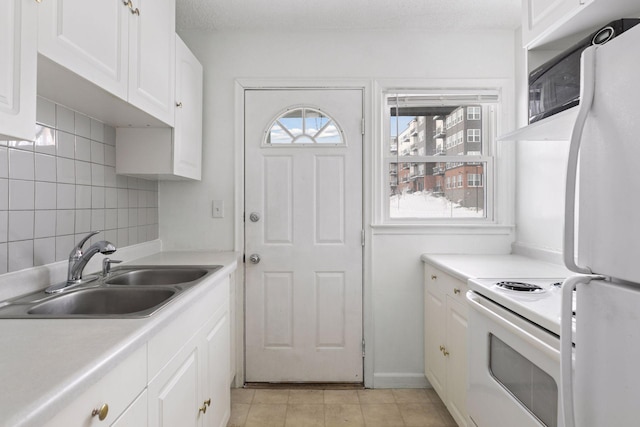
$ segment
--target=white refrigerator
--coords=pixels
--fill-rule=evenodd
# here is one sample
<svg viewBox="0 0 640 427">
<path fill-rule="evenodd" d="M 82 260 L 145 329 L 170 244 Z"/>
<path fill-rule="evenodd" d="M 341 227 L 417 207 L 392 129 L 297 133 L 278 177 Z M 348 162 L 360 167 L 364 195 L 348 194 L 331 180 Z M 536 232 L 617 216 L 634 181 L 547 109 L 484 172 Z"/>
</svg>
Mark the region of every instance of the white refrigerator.
<svg viewBox="0 0 640 427">
<path fill-rule="evenodd" d="M 567 279 L 563 285 L 561 344 L 561 393 L 565 427 L 640 426 L 640 24 L 601 46 L 593 46 L 585 50 L 582 57 L 581 99 L 571 141 L 567 177 L 564 253 L 565 266 L 578 274 Z M 572 300 L 575 288 L 575 335 L 572 336 Z"/>
</svg>

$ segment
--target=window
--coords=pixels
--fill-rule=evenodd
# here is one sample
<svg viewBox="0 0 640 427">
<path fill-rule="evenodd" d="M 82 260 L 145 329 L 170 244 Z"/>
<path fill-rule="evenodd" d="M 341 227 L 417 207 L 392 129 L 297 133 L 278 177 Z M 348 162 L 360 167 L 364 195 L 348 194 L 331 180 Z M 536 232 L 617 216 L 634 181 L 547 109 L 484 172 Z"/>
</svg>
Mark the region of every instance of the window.
<svg viewBox="0 0 640 427">
<path fill-rule="evenodd" d="M 467 186 L 470 187 L 482 187 L 482 174 L 474 173 L 467 173 Z"/>
<path fill-rule="evenodd" d="M 499 100 L 497 90 L 480 90 L 476 91 L 451 91 L 452 93 L 437 91 L 383 91 L 384 119 L 384 130 L 382 164 L 381 171 L 389 176 L 383 182 L 390 183 L 384 190 L 386 204 L 383 208 L 383 220 L 391 223 L 409 220 L 429 221 L 446 219 L 465 220 L 491 220 L 491 206 L 487 205 L 491 188 L 486 185 L 488 176 L 492 176 L 493 160 L 492 156 L 496 125 L 496 112 Z M 468 120 L 473 120 L 473 128 L 469 128 Z M 404 170 L 404 164 L 412 166 Z"/>
<path fill-rule="evenodd" d="M 477 106 L 471 106 L 467 108 L 467 120 L 480 120 L 481 118 L 481 107 Z"/>
<path fill-rule="evenodd" d="M 289 146 L 294 145 L 298 146 L 323 144 L 328 145 L 344 145 L 343 133 L 334 120 L 323 112 L 317 109 L 308 107 L 300 107 L 287 110 L 273 121 L 265 137 L 264 146 Z"/>
<path fill-rule="evenodd" d="M 467 142 L 480 142 L 481 140 L 481 129 L 467 129 Z"/>
</svg>

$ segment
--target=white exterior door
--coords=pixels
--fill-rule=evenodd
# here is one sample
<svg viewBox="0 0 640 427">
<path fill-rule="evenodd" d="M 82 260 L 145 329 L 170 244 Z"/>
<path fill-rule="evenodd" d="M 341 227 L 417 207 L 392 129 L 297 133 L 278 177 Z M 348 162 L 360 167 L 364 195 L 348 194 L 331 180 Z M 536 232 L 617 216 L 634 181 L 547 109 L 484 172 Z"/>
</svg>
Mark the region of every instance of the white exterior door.
<svg viewBox="0 0 640 427">
<path fill-rule="evenodd" d="M 245 95 L 245 218 L 246 290 L 246 381 L 251 382 L 363 382 L 362 337 L 362 114 L 363 108 L 362 91 L 356 89 L 332 90 L 246 90 Z M 258 263 L 250 262 L 253 254 L 260 256 Z"/>
</svg>

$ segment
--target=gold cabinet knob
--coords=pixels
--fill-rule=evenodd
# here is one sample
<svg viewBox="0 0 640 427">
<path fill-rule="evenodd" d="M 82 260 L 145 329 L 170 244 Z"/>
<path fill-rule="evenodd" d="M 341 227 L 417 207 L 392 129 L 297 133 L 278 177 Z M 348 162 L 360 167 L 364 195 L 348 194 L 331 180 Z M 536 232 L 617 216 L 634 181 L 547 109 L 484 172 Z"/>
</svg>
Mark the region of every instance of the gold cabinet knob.
<svg viewBox="0 0 640 427">
<path fill-rule="evenodd" d="M 105 419 L 107 417 L 109 408 L 108 404 L 104 403 L 100 408 L 94 408 L 91 413 L 92 417 L 98 416 L 98 419 L 101 421 Z"/>
<path fill-rule="evenodd" d="M 434 280 L 438 279 L 437 278 L 437 275 L 431 275 L 431 279 Z"/>
<path fill-rule="evenodd" d="M 440 345 L 439 348 L 441 352 L 443 352 L 445 348 L 444 346 Z"/>
<path fill-rule="evenodd" d="M 443 351 L 443 355 L 446 356 L 448 356 L 450 354 L 445 348 Z"/>
<path fill-rule="evenodd" d="M 453 290 L 454 294 L 460 294 L 460 292 L 461 292 L 459 288 L 454 288 Z"/>
<path fill-rule="evenodd" d="M 178 108 L 182 108 L 183 105 L 182 102 L 178 102 L 177 104 L 176 102 L 176 107 Z"/>
<path fill-rule="evenodd" d="M 205 401 L 204 401 L 202 406 L 199 409 L 199 413 L 201 412 L 204 414 L 206 414 L 207 409 L 211 404 L 211 400 L 210 398 Z"/>
</svg>

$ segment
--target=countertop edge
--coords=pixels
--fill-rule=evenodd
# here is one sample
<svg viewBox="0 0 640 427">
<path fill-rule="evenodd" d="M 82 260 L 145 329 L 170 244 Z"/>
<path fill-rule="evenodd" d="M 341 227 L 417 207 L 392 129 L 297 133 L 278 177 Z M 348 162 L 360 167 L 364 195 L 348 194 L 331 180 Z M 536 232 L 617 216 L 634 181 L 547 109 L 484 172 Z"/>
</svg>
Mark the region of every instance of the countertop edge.
<svg viewBox="0 0 640 427">
<path fill-rule="evenodd" d="M 517 254 L 496 254 L 492 255 L 476 254 L 422 254 L 420 258 L 422 262 L 427 263 L 463 281 L 476 278 L 545 278 L 549 277 L 558 278 L 563 278 L 573 274 L 562 265 Z"/>
</svg>

